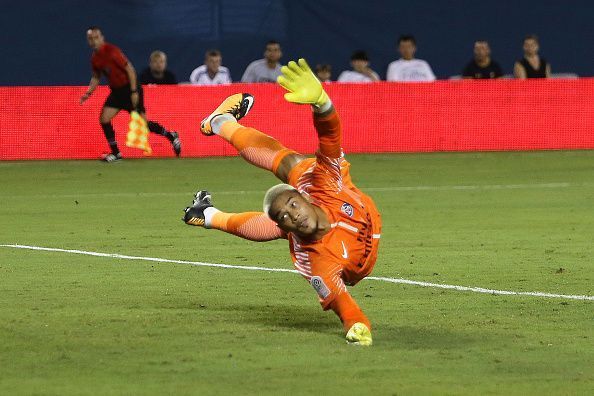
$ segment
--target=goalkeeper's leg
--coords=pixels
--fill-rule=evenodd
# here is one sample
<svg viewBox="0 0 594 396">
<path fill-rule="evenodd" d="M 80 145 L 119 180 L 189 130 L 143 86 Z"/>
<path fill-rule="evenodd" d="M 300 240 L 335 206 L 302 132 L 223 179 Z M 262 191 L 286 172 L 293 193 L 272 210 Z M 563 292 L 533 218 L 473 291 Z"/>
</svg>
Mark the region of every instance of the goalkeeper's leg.
<svg viewBox="0 0 594 396">
<path fill-rule="evenodd" d="M 210 120 L 209 125 L 213 133 L 218 135 L 233 145 L 244 159 L 248 162 L 254 165 L 272 172 L 283 182 L 287 182 L 290 170 L 306 157 L 284 146 L 277 140 L 253 128 L 246 127 L 238 123 L 233 114 L 220 114 Z"/>
<path fill-rule="evenodd" d="M 262 242 L 283 238 L 284 234 L 282 230 L 263 212 L 254 212 L 230 213 L 222 212 L 214 208 L 207 210 L 205 214 L 207 227 L 220 230 L 251 241 Z"/>
<path fill-rule="evenodd" d="M 212 205 L 211 196 L 208 191 L 203 190 L 196 193 L 192 206 L 185 208 L 183 221 L 187 224 L 207 228 L 217 229 L 252 241 L 267 241 L 277 239 L 284 237 L 284 232 L 265 214 L 261 212 L 227 213 L 221 211 L 217 209 Z"/>
</svg>

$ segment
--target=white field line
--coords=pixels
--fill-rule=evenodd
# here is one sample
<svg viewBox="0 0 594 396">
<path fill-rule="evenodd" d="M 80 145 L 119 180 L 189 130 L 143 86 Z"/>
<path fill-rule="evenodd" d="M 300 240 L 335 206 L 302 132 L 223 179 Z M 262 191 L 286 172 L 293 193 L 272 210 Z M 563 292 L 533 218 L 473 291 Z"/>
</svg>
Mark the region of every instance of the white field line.
<svg viewBox="0 0 594 396">
<path fill-rule="evenodd" d="M 553 183 L 513 184 L 487 185 L 452 185 L 430 186 L 398 186 L 376 187 L 360 187 L 360 189 L 366 192 L 416 191 L 457 191 L 480 190 L 504 190 L 527 189 L 551 189 L 575 187 L 583 187 L 592 185 L 592 183 L 578 183 L 556 182 Z M 196 191 L 188 191 L 186 192 L 118 192 L 96 193 L 64 194 L 35 194 L 34 196 L 38 198 L 73 198 L 96 197 L 148 197 L 171 196 L 192 196 Z M 264 194 L 264 190 L 238 190 L 234 191 L 217 191 L 215 195 L 223 195 Z M 24 198 L 30 198 L 30 195 L 0 195 L 1 198 L 17 199 Z"/>
<path fill-rule="evenodd" d="M 297 271 L 287 269 L 250 266 L 244 266 L 181 260 L 177 260 L 149 257 L 133 256 L 110 253 L 105 253 L 77 250 L 54 248 L 13 244 L 0 244 L 1 247 L 42 251 L 58 252 L 83 255 L 131 260 L 149 261 L 153 262 L 183 264 L 197 266 L 211 267 L 259 271 L 278 272 L 297 273 Z M 371 276 L 364 279 L 370 280 L 401 284 L 405 284 L 426 287 L 437 288 L 497 295 L 511 295 L 526 296 L 580 300 L 590 300 L 594 301 L 594 296 L 582 295 L 569 295 L 539 292 L 523 292 L 489 289 L 478 287 L 472 287 L 434 283 L 397 278 L 381 277 L 375 277 Z"/>
</svg>

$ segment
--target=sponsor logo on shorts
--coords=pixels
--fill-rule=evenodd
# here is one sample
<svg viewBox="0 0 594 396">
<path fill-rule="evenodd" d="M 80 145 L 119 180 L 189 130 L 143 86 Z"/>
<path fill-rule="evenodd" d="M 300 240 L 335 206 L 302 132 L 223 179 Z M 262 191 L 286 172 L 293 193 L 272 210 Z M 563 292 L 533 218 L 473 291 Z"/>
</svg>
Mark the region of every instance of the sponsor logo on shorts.
<svg viewBox="0 0 594 396">
<path fill-rule="evenodd" d="M 352 217 L 354 212 L 352 205 L 351 205 L 348 203 L 343 203 L 341 207 L 341 211 L 350 217 Z"/>
<path fill-rule="evenodd" d="M 318 294 L 322 299 L 326 299 L 330 294 L 330 290 L 329 289 L 325 284 L 321 277 L 317 276 L 313 276 L 310 281 L 313 288 L 315 289 Z"/>
</svg>

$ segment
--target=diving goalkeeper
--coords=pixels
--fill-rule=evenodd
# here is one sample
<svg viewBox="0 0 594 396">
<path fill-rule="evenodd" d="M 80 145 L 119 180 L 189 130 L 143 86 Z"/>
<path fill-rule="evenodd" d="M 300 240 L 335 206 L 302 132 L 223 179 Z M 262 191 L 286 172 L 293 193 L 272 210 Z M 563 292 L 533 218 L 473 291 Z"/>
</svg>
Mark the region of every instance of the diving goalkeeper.
<svg viewBox="0 0 594 396">
<path fill-rule="evenodd" d="M 210 115 L 202 121 L 200 129 L 204 135 L 218 135 L 232 144 L 247 162 L 273 172 L 283 183 L 274 186 L 265 193 L 262 212 L 230 213 L 221 211 L 212 205 L 210 194 L 206 191 L 198 191 L 191 207 L 186 208 L 184 219 L 186 224 L 221 230 L 249 240 L 264 241 L 287 238 L 295 269 L 314 287 L 324 310 L 333 310 L 343 323 L 348 343 L 359 345 L 372 345 L 371 323 L 347 290 L 346 285 L 354 285 L 370 273 L 376 261 L 381 229 L 381 219 L 374 202 L 353 184 L 349 172 L 349 164 L 344 158 L 341 147 L 341 127 L 339 117 L 326 93 L 304 59 L 282 67 L 278 83 L 287 90 L 284 98 L 289 102 L 312 105 L 313 119 L 319 141 L 319 147 L 314 158 L 308 158 L 287 148 L 271 137 L 252 128 L 243 126 L 237 122 L 248 113 L 253 104 L 253 97 L 248 94 L 236 94 L 229 97 Z"/>
</svg>

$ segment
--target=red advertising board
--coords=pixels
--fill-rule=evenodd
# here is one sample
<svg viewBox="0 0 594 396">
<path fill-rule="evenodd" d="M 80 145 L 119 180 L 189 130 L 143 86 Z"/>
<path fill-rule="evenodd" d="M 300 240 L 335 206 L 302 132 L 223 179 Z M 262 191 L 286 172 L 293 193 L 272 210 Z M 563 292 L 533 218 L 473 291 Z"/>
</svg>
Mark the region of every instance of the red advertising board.
<svg viewBox="0 0 594 396">
<path fill-rule="evenodd" d="M 439 81 L 432 83 L 394 83 L 350 84 L 328 83 L 326 88 L 341 116 L 343 127 L 343 146 L 346 153 L 465 151 L 579 149 L 594 149 L 594 79 L 560 80 Z M 41 159 L 95 159 L 109 150 L 98 121 L 102 104 L 109 92 L 108 87 L 100 87 L 85 104 L 79 105 L 79 98 L 87 87 L 0 87 L 0 160 Z M 183 145 L 183 157 L 236 155 L 235 150 L 220 138 L 202 136 L 199 131 L 200 120 L 207 115 L 228 95 L 238 92 L 251 92 L 255 97 L 255 106 L 242 123 L 260 130 L 278 139 L 288 147 L 304 153 L 312 153 L 317 145 L 309 108 L 288 103 L 283 99 L 284 90 L 275 84 L 234 84 L 211 87 L 183 85 L 175 86 L 148 86 L 144 88 L 148 118 L 179 132 Z M 124 157 L 142 157 L 141 151 L 124 146 L 129 115 L 123 111 L 116 117 L 114 124 Z M 150 141 L 156 157 L 173 156 L 169 141 L 151 133 Z"/>
</svg>

